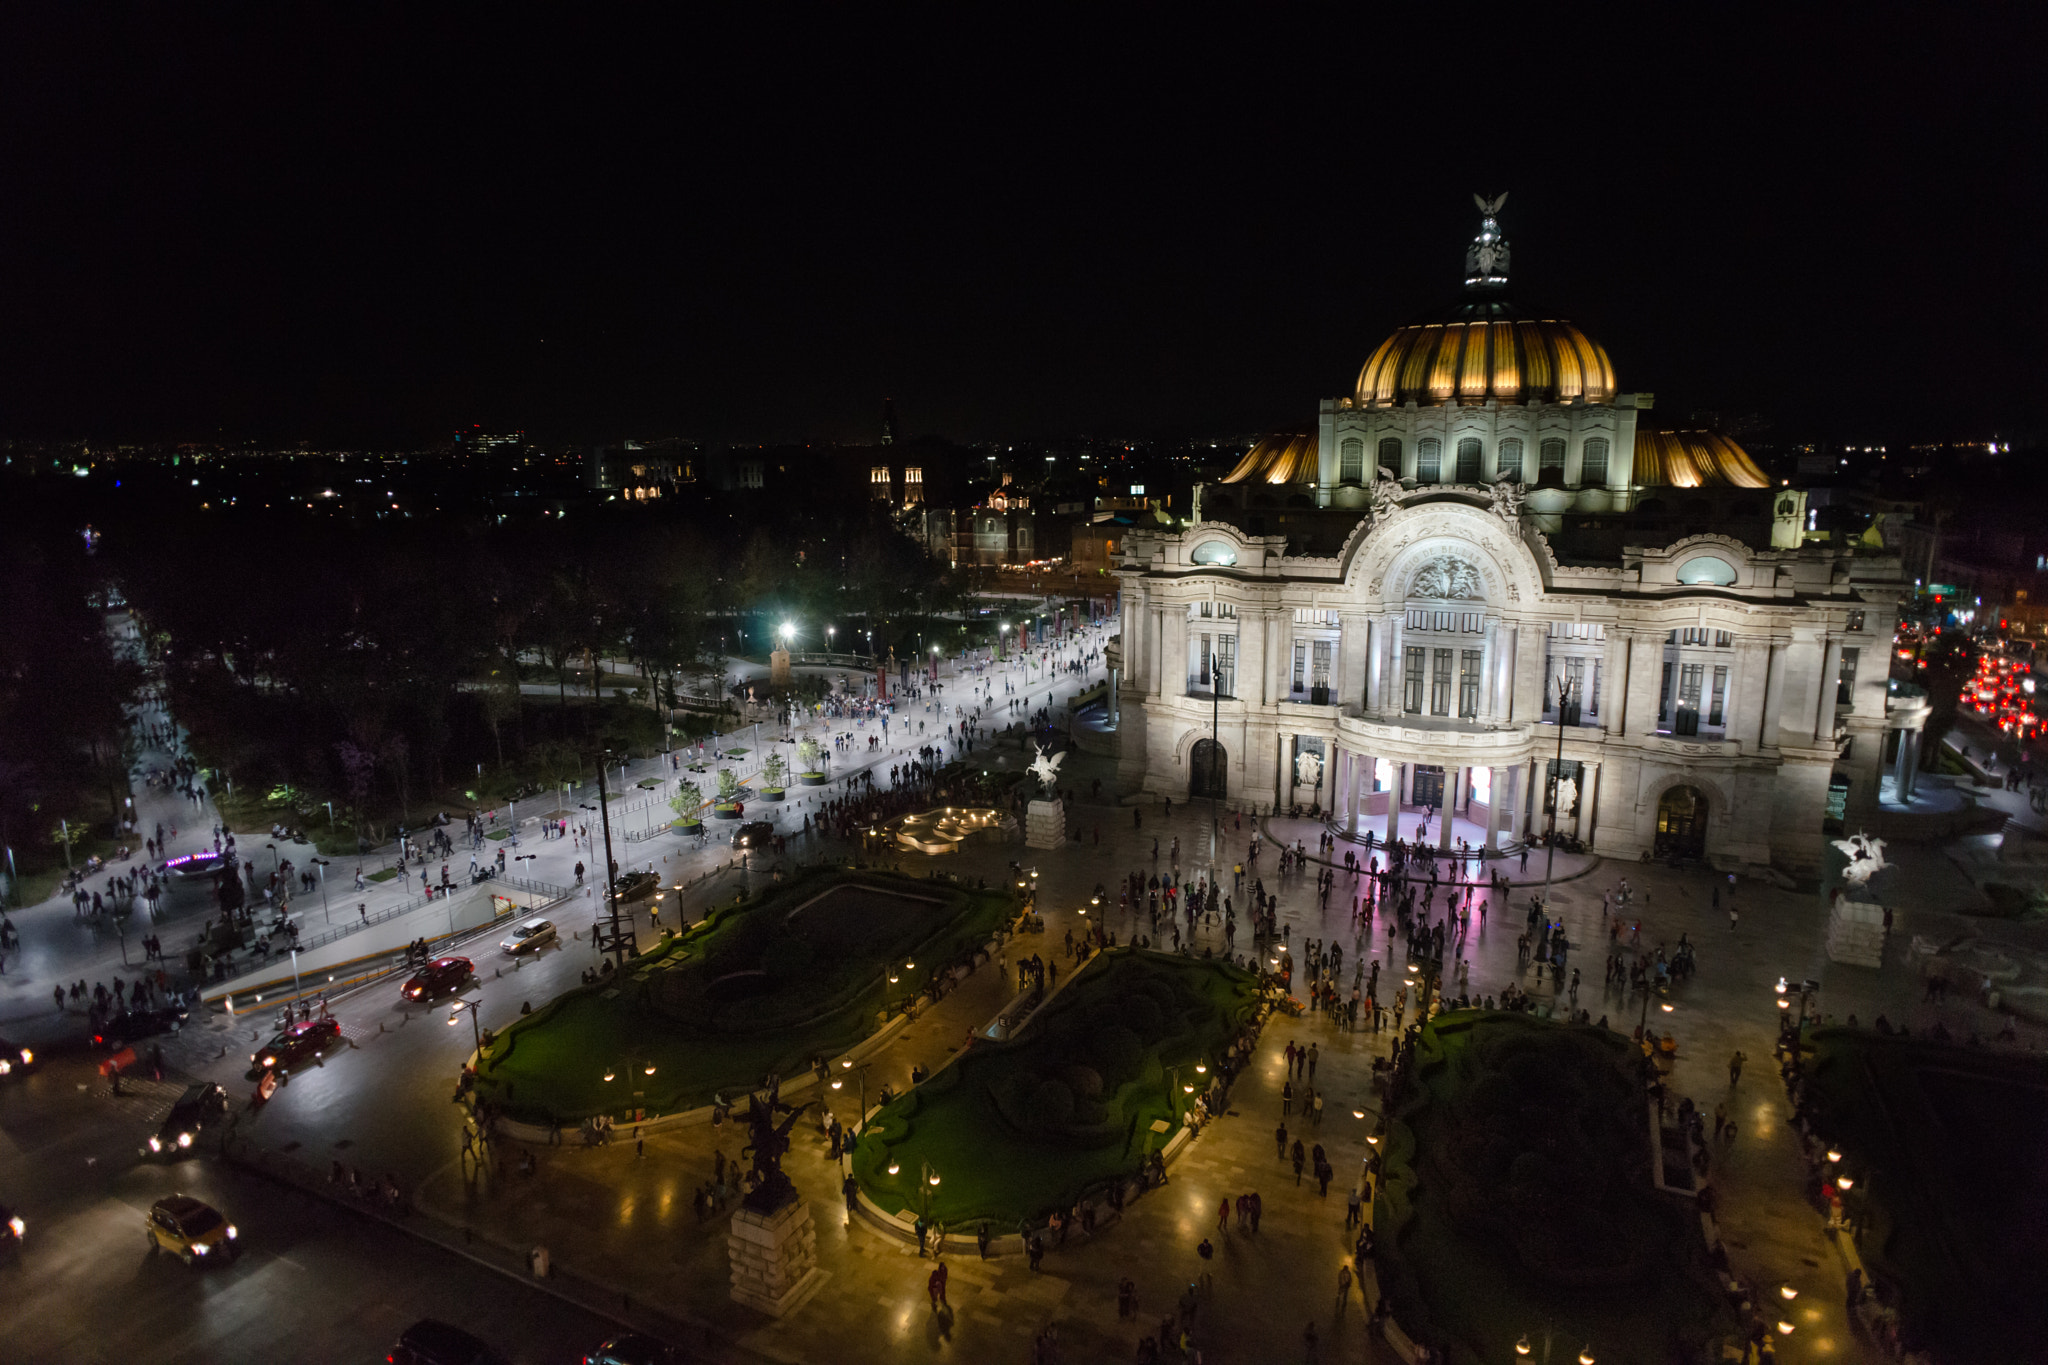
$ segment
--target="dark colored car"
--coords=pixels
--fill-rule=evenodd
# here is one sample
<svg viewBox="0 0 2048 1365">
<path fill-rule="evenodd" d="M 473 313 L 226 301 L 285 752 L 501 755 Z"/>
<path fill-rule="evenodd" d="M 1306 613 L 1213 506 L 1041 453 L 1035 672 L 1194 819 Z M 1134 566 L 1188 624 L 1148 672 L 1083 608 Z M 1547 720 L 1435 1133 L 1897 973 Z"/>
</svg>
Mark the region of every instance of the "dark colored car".
<svg viewBox="0 0 2048 1365">
<path fill-rule="evenodd" d="M 286 1071 L 304 1059 L 322 1057 L 325 1051 L 341 1043 L 340 1022 L 331 1018 L 317 1018 L 292 1024 L 273 1036 L 251 1059 L 253 1069 L 259 1071 L 274 1069 Z"/>
<path fill-rule="evenodd" d="M 683 1365 L 684 1359 L 676 1349 L 652 1337 L 628 1332 L 611 1338 L 584 1355 L 582 1365 Z"/>
<path fill-rule="evenodd" d="M 187 1012 L 181 1009 L 167 1007 L 152 1009 L 130 1010 L 111 1017 L 92 1036 L 92 1046 L 117 1051 L 139 1039 L 178 1029 L 187 1018 Z"/>
<path fill-rule="evenodd" d="M 397 1344 L 387 1356 L 388 1365 L 508 1365 L 505 1358 L 477 1337 L 457 1327 L 434 1319 L 422 1319 L 405 1330 Z"/>
<path fill-rule="evenodd" d="M 147 1150 L 152 1154 L 173 1153 L 190 1150 L 203 1130 L 218 1123 L 228 1110 L 228 1098 L 224 1088 L 214 1082 L 191 1085 L 175 1103 L 156 1134 L 149 1139 Z"/>
<path fill-rule="evenodd" d="M 620 901 L 635 900 L 652 895 L 659 886 L 659 878 L 650 872 L 641 871 L 622 874 L 615 883 L 614 890 L 615 898 Z"/>
<path fill-rule="evenodd" d="M 401 991 L 407 1000 L 417 1001 L 431 999 L 459 989 L 473 974 L 473 964 L 469 958 L 450 956 L 434 960 L 409 979 Z"/>
<path fill-rule="evenodd" d="M 771 847 L 775 836 L 774 825 L 765 821 L 752 821 L 742 825 L 733 837 L 733 847 L 747 849 Z"/>
<path fill-rule="evenodd" d="M 32 1049 L 21 1047 L 4 1038 L 0 1038 L 0 1080 L 25 1074 L 36 1066 L 36 1058 Z"/>
</svg>

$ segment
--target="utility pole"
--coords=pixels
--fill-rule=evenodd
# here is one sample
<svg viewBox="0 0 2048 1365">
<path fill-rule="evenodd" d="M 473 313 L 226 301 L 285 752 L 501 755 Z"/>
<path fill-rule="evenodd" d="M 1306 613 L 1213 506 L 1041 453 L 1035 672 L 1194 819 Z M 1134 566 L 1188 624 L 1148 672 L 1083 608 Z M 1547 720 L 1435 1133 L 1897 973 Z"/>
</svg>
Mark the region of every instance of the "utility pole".
<svg viewBox="0 0 2048 1365">
<path fill-rule="evenodd" d="M 600 819 L 606 853 L 603 882 L 609 926 L 601 925 L 596 930 L 598 951 L 612 953 L 615 967 L 622 968 L 627 958 L 635 954 L 635 937 L 629 923 L 622 928 L 619 919 L 616 886 L 616 866 L 612 857 L 612 843 L 608 817 L 608 805 L 605 783 L 605 756 L 600 754 L 597 765 Z"/>
</svg>

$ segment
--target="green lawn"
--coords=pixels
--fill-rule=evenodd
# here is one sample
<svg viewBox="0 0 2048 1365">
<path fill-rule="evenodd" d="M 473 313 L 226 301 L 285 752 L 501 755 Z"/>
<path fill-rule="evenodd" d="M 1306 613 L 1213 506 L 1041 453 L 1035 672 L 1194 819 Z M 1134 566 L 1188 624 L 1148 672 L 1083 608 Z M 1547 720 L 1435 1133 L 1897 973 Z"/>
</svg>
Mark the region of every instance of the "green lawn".
<svg viewBox="0 0 2048 1365">
<path fill-rule="evenodd" d="M 1537 1342 L 1550 1329 L 1561 1354 L 1589 1344 L 1602 1365 L 1656 1365 L 1696 1357 L 1738 1325 L 1713 1279 L 1692 1202 L 1652 1187 L 1646 1107 L 1625 1039 L 1602 1030 L 1557 1024 L 1517 1014 L 1462 1011 L 1438 1016 L 1418 1044 L 1415 1086 L 1390 1121 L 1383 1183 L 1374 1206 L 1382 1285 L 1404 1330 L 1463 1365 L 1513 1360 L 1513 1343 L 1526 1331 Z"/>
<path fill-rule="evenodd" d="M 949 965 L 970 955 L 1016 912 L 1011 895 L 882 873 L 818 869 L 740 903 L 717 909 L 692 929 L 635 960 L 604 984 L 571 990 L 494 1038 L 478 1089 L 515 1117 L 538 1121 L 624 1113 L 637 1107 L 662 1114 L 704 1105 L 719 1091 L 733 1098 L 760 1084 L 769 1072 L 796 1076 L 818 1055 L 833 1059 L 876 1029 L 885 1006 L 899 1003 Z"/>
<path fill-rule="evenodd" d="M 1087 1189 L 1136 1170 L 1148 1152 L 1171 1138 L 1181 1115 L 1169 1094 L 1171 1068 L 1179 1066 L 1183 1084 L 1202 1082 L 1193 1066 L 1216 1056 L 1257 1008 L 1256 978 L 1226 964 L 1121 948 L 1098 956 L 1033 1020 L 1023 1037 L 1000 1044 L 978 1040 L 971 1051 L 877 1113 L 855 1150 L 851 1168 L 870 1197 L 890 1212 L 928 1207 L 932 1217 L 957 1228 L 987 1218 L 1004 1231 L 1073 1204 Z M 940 1173 L 939 1185 L 923 1183 L 928 1169 Z M 1157 1119 L 1170 1125 L 1164 1134 L 1151 1131 Z"/>
<path fill-rule="evenodd" d="M 1937 1358 L 1997 1364 L 2040 1359 L 2040 1343 L 2048 1338 L 2048 1306 L 2038 1291 L 2040 1268 L 2048 1258 L 2048 1167 L 2042 1156 L 2048 1125 L 2048 1066 L 2036 1058 L 1834 1027 L 1809 1034 L 1816 1053 L 1811 1073 L 1821 1131 L 1844 1156 L 1843 1168 L 1857 1181 L 1844 1203 L 1859 1227 L 1857 1246 L 1872 1277 L 1899 1297 L 1902 1326 L 1910 1341 L 1932 1347 Z"/>
</svg>

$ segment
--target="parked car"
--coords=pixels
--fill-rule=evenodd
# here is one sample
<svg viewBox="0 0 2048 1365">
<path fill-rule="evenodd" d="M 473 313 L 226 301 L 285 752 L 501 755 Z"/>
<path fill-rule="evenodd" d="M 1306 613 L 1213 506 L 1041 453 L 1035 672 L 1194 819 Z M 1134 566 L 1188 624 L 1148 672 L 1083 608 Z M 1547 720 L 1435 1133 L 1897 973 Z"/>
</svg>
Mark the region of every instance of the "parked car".
<svg viewBox="0 0 2048 1365">
<path fill-rule="evenodd" d="M 480 1339 L 458 1327 L 433 1319 L 422 1319 L 406 1329 L 387 1357 L 388 1365 L 508 1365 L 505 1358 Z"/>
<path fill-rule="evenodd" d="M 191 1265 L 231 1258 L 235 1253 L 239 1230 L 218 1211 L 198 1199 L 180 1193 L 155 1202 L 147 1216 L 146 1228 L 152 1253 L 162 1250 L 179 1256 Z"/>
<path fill-rule="evenodd" d="M 413 1001 L 428 1000 L 459 989 L 474 973 L 473 963 L 467 957 L 449 956 L 433 960 L 410 978 L 402 989 L 403 998 Z"/>
<path fill-rule="evenodd" d="M 27 1074 L 36 1064 L 36 1058 L 32 1049 L 21 1047 L 4 1038 L 0 1038 L 0 1079 Z"/>
<path fill-rule="evenodd" d="M 683 1357 L 676 1349 L 654 1338 L 642 1334 L 628 1332 L 613 1337 L 602 1343 L 583 1356 L 583 1365 L 683 1365 Z"/>
<path fill-rule="evenodd" d="M 331 1017 L 307 1020 L 292 1024 L 278 1032 L 257 1052 L 251 1055 L 252 1069 L 262 1071 L 274 1069 L 287 1072 L 294 1065 L 307 1058 L 317 1059 L 341 1041 L 340 1023 Z"/>
<path fill-rule="evenodd" d="M 515 956 L 538 951 L 549 944 L 558 942 L 558 933 L 552 922 L 545 919 L 534 919 L 519 925 L 509 937 L 501 942 L 501 950 Z"/>
<path fill-rule="evenodd" d="M 188 1017 L 184 1009 L 165 1007 L 152 1009 L 130 1010 L 111 1017 L 91 1036 L 93 1046 L 115 1052 L 138 1039 L 177 1030 Z"/>
<path fill-rule="evenodd" d="M 774 826 L 768 821 L 752 821 L 744 824 L 737 830 L 733 838 L 733 847 L 747 849 L 771 847 L 775 836 Z"/>
<path fill-rule="evenodd" d="M 150 1155 L 190 1150 L 203 1130 L 218 1123 L 228 1110 L 228 1098 L 222 1085 L 210 1082 L 191 1085 L 173 1105 L 158 1131 L 146 1144 Z"/>
</svg>

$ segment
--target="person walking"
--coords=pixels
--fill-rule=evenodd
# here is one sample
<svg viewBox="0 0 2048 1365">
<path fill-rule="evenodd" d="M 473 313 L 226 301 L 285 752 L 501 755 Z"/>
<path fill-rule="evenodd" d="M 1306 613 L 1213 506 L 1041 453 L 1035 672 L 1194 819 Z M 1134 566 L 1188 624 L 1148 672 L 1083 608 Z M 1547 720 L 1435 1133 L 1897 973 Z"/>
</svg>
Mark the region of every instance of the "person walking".
<svg viewBox="0 0 2048 1365">
<path fill-rule="evenodd" d="M 1219 1233 L 1228 1232 L 1231 1212 L 1230 1199 L 1225 1195 L 1219 1205 L 1218 1228 Z"/>
<path fill-rule="evenodd" d="M 1738 1084 L 1741 1072 L 1746 1061 L 1746 1056 L 1742 1051 L 1738 1050 L 1732 1054 L 1728 1066 L 1731 1089 Z"/>
<path fill-rule="evenodd" d="M 941 1261 L 935 1265 L 928 1278 L 928 1292 L 931 1302 L 932 1311 L 936 1312 L 942 1307 L 949 1307 L 946 1294 L 948 1273 L 947 1266 Z"/>
<path fill-rule="evenodd" d="M 1282 1098 L 1283 1106 L 1283 1118 L 1291 1115 L 1294 1093 L 1291 1081 L 1283 1082 Z"/>
<path fill-rule="evenodd" d="M 1285 1160 L 1287 1153 L 1288 1131 L 1284 1122 L 1276 1128 L 1276 1155 L 1277 1159 Z"/>
</svg>

